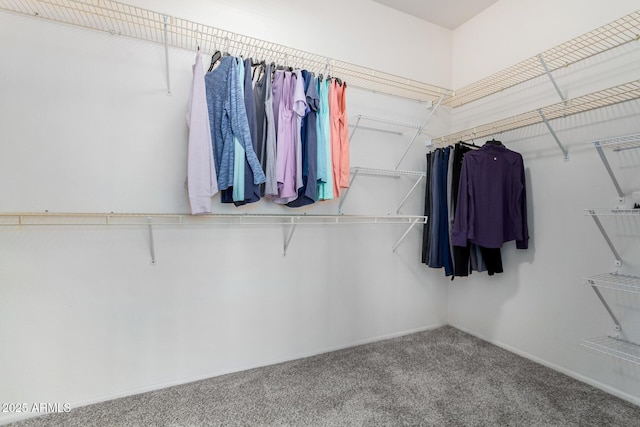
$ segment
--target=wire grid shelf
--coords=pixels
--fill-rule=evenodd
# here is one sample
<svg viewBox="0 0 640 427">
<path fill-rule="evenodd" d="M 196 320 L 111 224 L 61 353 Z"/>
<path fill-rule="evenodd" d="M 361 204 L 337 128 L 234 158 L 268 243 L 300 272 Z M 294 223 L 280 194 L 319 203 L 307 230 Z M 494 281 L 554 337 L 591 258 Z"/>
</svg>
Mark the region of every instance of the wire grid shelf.
<svg viewBox="0 0 640 427">
<path fill-rule="evenodd" d="M 623 292 L 640 294 L 640 277 L 631 276 L 614 273 L 606 273 L 584 278 L 585 282 L 590 286 L 594 286 Z"/>
<path fill-rule="evenodd" d="M 81 27 L 134 38 L 161 44 L 165 44 L 165 24 L 167 24 L 168 45 L 174 47 L 195 50 L 199 47 L 201 52 L 211 54 L 217 50 L 273 62 L 315 72 L 337 76 L 348 82 L 349 86 L 423 102 L 433 101 L 452 92 L 447 89 L 323 56 L 235 33 L 176 17 L 110 0 L 0 0 L 0 10 L 8 11 Z"/>
<path fill-rule="evenodd" d="M 622 209 L 612 208 L 614 209 L 608 208 L 597 208 L 595 209 L 585 209 L 585 215 L 592 216 L 635 216 L 640 218 L 640 209 Z"/>
<path fill-rule="evenodd" d="M 586 339 L 581 339 L 581 345 L 586 348 L 635 364 L 640 365 L 640 346 L 636 344 L 619 339 L 606 336 Z"/>
<path fill-rule="evenodd" d="M 382 169 L 363 167 L 356 166 L 351 168 L 351 173 L 356 173 L 356 172 L 360 175 L 392 176 L 393 177 L 407 176 L 422 177 L 426 176 L 426 172 L 414 171 L 400 170 L 386 169 Z"/>
<path fill-rule="evenodd" d="M 595 148 L 596 147 L 601 146 L 599 147 L 608 148 L 614 151 L 620 151 L 630 149 L 640 148 L 640 134 L 632 134 L 634 135 L 629 135 L 610 138 L 601 140 L 593 141 L 589 142 L 589 144 L 593 144 Z"/>
<path fill-rule="evenodd" d="M 548 120 L 566 117 L 576 114 L 640 98 L 640 79 L 569 100 L 566 104 L 561 102 L 539 109 L 517 115 L 440 137 L 432 140 L 442 145 L 453 142 L 462 141 L 468 141 L 475 138 L 481 138 L 545 122 L 541 114 Z"/>
<path fill-rule="evenodd" d="M 542 64 L 541 58 L 551 72 L 625 44 L 640 39 L 640 11 L 636 11 L 628 15 L 566 42 L 535 56 L 455 91 L 454 95 L 445 100 L 442 104 L 451 107 L 458 107 L 501 91 L 545 74 L 546 70 Z"/>
<path fill-rule="evenodd" d="M 367 215 L 327 215 L 305 214 L 292 215 L 282 214 L 214 214 L 202 215 L 147 213 L 0 213 L 0 226 L 76 226 L 129 225 L 146 225 L 150 223 L 154 225 L 264 225 L 293 224 L 324 225 L 347 224 L 422 224 L 426 222 L 426 216 L 398 215 L 375 216 Z"/>
</svg>

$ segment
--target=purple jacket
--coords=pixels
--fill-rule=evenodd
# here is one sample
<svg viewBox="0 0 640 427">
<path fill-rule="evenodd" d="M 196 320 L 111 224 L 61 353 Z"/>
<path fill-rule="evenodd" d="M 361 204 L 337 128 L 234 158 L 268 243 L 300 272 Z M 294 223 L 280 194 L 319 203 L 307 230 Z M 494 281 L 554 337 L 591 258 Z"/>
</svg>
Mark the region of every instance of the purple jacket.
<svg viewBox="0 0 640 427">
<path fill-rule="evenodd" d="M 518 153 L 510 150 L 503 146 L 487 143 L 481 149 L 469 152 L 464 155 L 456 210 L 452 234 L 453 245 L 466 247 L 469 242 L 488 248 L 500 248 L 504 242 L 515 240 L 518 249 L 528 249 L 528 237 L 525 175 L 522 156 Z"/>
</svg>

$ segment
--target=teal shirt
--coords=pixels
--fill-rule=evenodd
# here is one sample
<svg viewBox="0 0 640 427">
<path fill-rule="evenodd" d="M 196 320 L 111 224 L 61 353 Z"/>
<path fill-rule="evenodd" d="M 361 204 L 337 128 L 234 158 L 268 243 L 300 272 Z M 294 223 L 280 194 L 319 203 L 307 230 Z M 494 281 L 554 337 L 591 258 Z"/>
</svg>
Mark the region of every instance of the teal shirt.
<svg viewBox="0 0 640 427">
<path fill-rule="evenodd" d="M 234 162 L 233 169 L 234 173 L 233 186 L 233 193 L 232 197 L 234 202 L 242 202 L 245 198 L 245 150 L 234 135 Z M 244 63 L 241 59 L 237 63 L 238 78 L 239 82 L 244 82 L 245 74 Z M 244 98 L 244 86 L 242 83 L 240 86 L 241 97 Z"/>
<path fill-rule="evenodd" d="M 330 132 L 330 121 L 328 95 L 329 88 L 327 79 L 323 79 L 318 86 L 320 105 L 318 112 L 318 200 L 329 200 L 334 198 L 333 189 L 332 158 Z"/>
</svg>

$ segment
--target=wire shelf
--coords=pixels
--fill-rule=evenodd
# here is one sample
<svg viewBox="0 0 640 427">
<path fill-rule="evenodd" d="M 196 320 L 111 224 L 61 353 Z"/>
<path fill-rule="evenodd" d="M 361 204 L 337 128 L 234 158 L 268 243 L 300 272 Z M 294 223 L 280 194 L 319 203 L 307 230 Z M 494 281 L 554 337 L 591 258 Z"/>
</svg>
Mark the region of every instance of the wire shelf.
<svg viewBox="0 0 640 427">
<path fill-rule="evenodd" d="M 567 102 L 560 102 L 543 108 L 496 121 L 436 138 L 432 141 L 445 145 L 454 141 L 467 141 L 477 138 L 481 138 L 545 122 L 542 115 L 548 120 L 567 117 L 572 115 L 597 109 L 640 98 L 640 79 L 572 99 Z"/>
<path fill-rule="evenodd" d="M 399 170 L 389 169 L 380 169 L 356 166 L 351 168 L 352 173 L 356 172 L 359 174 L 365 175 L 388 176 L 396 177 L 405 176 L 423 177 L 426 176 L 426 172 L 414 171 Z"/>
<path fill-rule="evenodd" d="M 640 346 L 636 344 L 619 339 L 606 336 L 602 337 L 599 337 L 581 340 L 581 345 L 586 348 L 626 361 L 635 364 L 640 365 Z"/>
<path fill-rule="evenodd" d="M 199 47 L 202 53 L 211 54 L 217 50 L 228 52 L 236 56 L 240 55 L 249 56 L 316 72 L 338 76 L 354 87 L 423 102 L 433 101 L 452 92 L 447 89 L 323 56 L 239 34 L 149 10 L 109 0 L 80 1 L 76 0 L 0 0 L 0 10 L 12 12 L 57 22 L 161 44 L 165 43 L 164 28 L 167 23 L 168 38 L 167 45 L 195 51 Z"/>
<path fill-rule="evenodd" d="M 640 35 L 640 10 L 628 15 L 566 42 L 535 56 L 455 91 L 454 95 L 446 100 L 443 104 L 450 107 L 458 107 L 543 75 L 546 73 L 541 58 L 551 71 L 559 69 L 639 39 Z"/>
<path fill-rule="evenodd" d="M 323 225 L 350 224 L 422 224 L 426 222 L 426 216 L 398 215 L 374 216 L 370 215 L 331 215 L 297 214 L 293 215 L 283 214 L 215 214 L 201 215 L 150 213 L 0 213 L 0 226 L 77 226 L 128 225 L 146 225 L 150 223 L 154 225 L 244 225 L 294 224 Z"/>
<path fill-rule="evenodd" d="M 595 286 L 602 288 L 629 293 L 640 294 L 640 277 L 631 276 L 614 273 L 606 273 L 603 274 L 587 277 L 583 280 L 590 286 Z"/>
<path fill-rule="evenodd" d="M 629 135 L 616 137 L 600 140 L 592 141 L 588 144 L 592 144 L 596 147 L 601 146 L 599 147 L 608 148 L 614 151 L 620 151 L 630 149 L 640 148 L 640 134 Z"/>
<path fill-rule="evenodd" d="M 585 209 L 585 215 L 592 216 L 635 216 L 640 218 L 640 209 L 621 209 L 613 208 L 615 209 L 605 208 L 597 208 L 595 209 Z"/>
</svg>

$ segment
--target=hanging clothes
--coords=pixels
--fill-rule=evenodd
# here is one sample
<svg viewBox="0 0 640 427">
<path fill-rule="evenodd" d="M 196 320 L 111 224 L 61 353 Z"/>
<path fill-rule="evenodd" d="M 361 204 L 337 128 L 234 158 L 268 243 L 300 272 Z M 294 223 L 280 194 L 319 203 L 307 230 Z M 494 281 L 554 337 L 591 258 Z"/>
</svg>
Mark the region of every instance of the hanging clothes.
<svg viewBox="0 0 640 427">
<path fill-rule="evenodd" d="M 211 199 L 218 191 L 215 163 L 214 163 L 212 142 L 203 66 L 201 55 L 197 52 L 195 63 L 192 67 L 193 78 L 191 88 L 187 116 L 187 123 L 189 132 L 188 141 L 187 166 L 187 186 L 191 212 L 194 215 L 211 213 Z"/>
<path fill-rule="evenodd" d="M 266 85 L 267 81 L 264 68 L 267 64 L 261 64 L 259 69 L 260 71 L 257 80 L 253 86 L 253 98 L 255 103 L 256 121 L 256 154 L 264 172 L 266 173 L 266 147 L 265 142 L 266 108 L 266 103 L 267 89 Z M 264 195 L 264 184 L 261 189 L 261 194 Z M 247 89 L 245 83 L 245 92 Z"/>
<path fill-rule="evenodd" d="M 342 188 L 347 188 L 349 185 L 350 168 L 349 161 L 349 152 L 348 129 L 346 114 L 346 100 L 345 96 L 346 86 L 341 84 L 335 79 L 329 83 L 330 128 L 332 159 L 332 165 L 334 196 L 339 197 Z"/>
<path fill-rule="evenodd" d="M 251 67 L 253 62 L 251 58 L 244 59 L 244 100 L 251 137 L 252 147 L 262 168 L 262 164 L 260 160 L 258 145 L 258 127 L 257 116 L 252 83 Z M 260 185 L 254 183 L 254 174 L 245 156 L 244 163 L 244 170 L 245 174 L 244 185 L 244 200 L 238 203 L 242 204 L 254 203 L 259 201 L 261 197 L 260 190 Z"/>
<path fill-rule="evenodd" d="M 259 184 L 265 181 L 265 176 L 259 163 L 251 142 L 251 137 L 242 94 L 242 86 L 238 78 L 235 57 L 222 57 L 217 67 L 205 75 L 207 99 L 215 164 L 219 190 L 225 190 L 233 186 L 235 153 L 234 136 L 244 149 L 249 164 L 254 174 L 254 183 Z"/>
<path fill-rule="evenodd" d="M 469 241 L 485 248 L 500 248 L 504 242 L 516 240 L 516 248 L 527 249 L 529 240 L 527 221 L 526 188 L 522 155 L 508 149 L 501 144 L 486 143 L 481 149 L 467 153 L 464 157 L 460 180 L 457 208 L 452 235 L 455 246 L 466 246 Z"/>
<path fill-rule="evenodd" d="M 292 109 L 295 117 L 295 141 L 296 169 L 295 173 L 296 189 L 296 194 L 303 185 L 302 145 L 302 137 L 301 135 L 302 121 L 306 113 L 307 108 L 306 97 L 304 86 L 304 79 L 300 70 L 295 70 L 294 72 L 295 82 L 293 96 L 293 105 Z"/>
<path fill-rule="evenodd" d="M 298 198 L 287 205 L 290 207 L 300 207 L 309 205 L 315 203 L 317 191 L 317 129 L 316 125 L 317 119 L 317 113 L 319 105 L 319 99 L 317 91 L 317 85 L 313 73 L 303 70 L 302 74 L 304 81 L 304 85 L 306 96 L 306 113 L 302 121 L 301 126 L 302 160 L 302 170 L 303 186 L 298 191 Z"/>
<path fill-rule="evenodd" d="M 319 200 L 329 200 L 334 198 L 333 170 L 332 161 L 332 153 L 330 129 L 329 92 L 329 83 L 327 79 L 318 79 L 320 106 L 318 113 L 318 186 L 317 195 Z"/>
<path fill-rule="evenodd" d="M 473 271 L 483 272 L 487 270 L 479 247 L 471 242 L 467 246 L 463 247 L 453 245 L 453 226 L 457 204 L 460 177 L 464 154 L 475 149 L 461 143 L 456 143 L 453 148 L 453 153 L 451 189 L 451 203 L 452 209 L 450 215 L 450 233 L 455 277 L 466 277 Z"/>
<path fill-rule="evenodd" d="M 431 215 L 431 177 L 432 159 L 433 153 L 429 151 L 426 155 L 425 198 L 424 211 L 423 211 L 426 221 L 423 227 L 423 237 L 422 244 L 421 263 L 428 264 L 430 249 L 430 221 L 432 220 Z"/>
<path fill-rule="evenodd" d="M 276 139 L 277 127 L 274 111 L 274 96 L 275 90 L 272 85 L 272 70 L 273 64 L 267 64 L 263 76 L 265 88 L 265 97 L 264 102 L 265 116 L 263 125 L 264 127 L 264 159 L 266 180 L 265 184 L 264 193 L 265 197 L 270 197 L 277 196 L 277 184 L 276 161 L 277 156 L 276 151 Z"/>
<path fill-rule="evenodd" d="M 291 202 L 297 198 L 296 179 L 296 142 L 295 138 L 296 128 L 296 123 L 294 115 L 293 106 L 295 86 L 296 85 L 295 76 L 292 72 L 285 71 L 282 86 L 282 93 L 279 106 L 279 111 L 276 156 L 277 154 L 276 167 L 278 186 L 278 197 L 273 199 L 274 203 L 283 204 Z M 281 71 L 277 69 L 276 74 Z"/>
<path fill-rule="evenodd" d="M 443 151 L 440 169 L 441 174 L 439 184 L 439 213 L 438 234 L 439 238 L 438 243 L 438 249 L 440 253 L 440 259 L 445 271 L 445 276 L 451 276 L 453 273 L 453 268 L 449 242 L 449 227 L 448 212 L 447 189 L 447 179 L 451 147 L 446 147 Z"/>
</svg>

